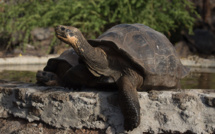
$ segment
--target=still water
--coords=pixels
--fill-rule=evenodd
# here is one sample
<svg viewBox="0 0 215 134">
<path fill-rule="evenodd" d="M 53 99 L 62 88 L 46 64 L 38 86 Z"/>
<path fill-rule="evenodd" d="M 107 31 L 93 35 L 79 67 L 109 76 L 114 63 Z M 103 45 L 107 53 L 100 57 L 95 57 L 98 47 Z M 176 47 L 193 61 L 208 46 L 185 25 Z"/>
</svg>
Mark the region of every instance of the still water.
<svg viewBox="0 0 215 134">
<path fill-rule="evenodd" d="M 186 89 L 215 89 L 215 68 L 190 68 L 190 73 L 186 77 L 181 80 L 181 88 Z"/>
<path fill-rule="evenodd" d="M 43 70 L 43 69 L 45 65 L 41 65 L 41 64 L 39 65 L 4 65 L 0 65 L 0 80 L 13 81 L 25 82 L 30 83 L 35 83 L 36 81 L 36 72 L 39 70 Z"/>
<path fill-rule="evenodd" d="M 215 89 L 215 68 L 190 68 L 191 71 L 190 72 L 188 76 L 181 80 L 181 88 L 186 89 Z M 36 78 L 35 78 L 37 70 L 41 70 L 43 69 L 45 65 L 19 65 L 13 66 L 9 65 L 11 66 L 0 66 L 0 80 L 15 81 L 25 82 L 30 83 L 34 83 L 36 82 Z"/>
</svg>

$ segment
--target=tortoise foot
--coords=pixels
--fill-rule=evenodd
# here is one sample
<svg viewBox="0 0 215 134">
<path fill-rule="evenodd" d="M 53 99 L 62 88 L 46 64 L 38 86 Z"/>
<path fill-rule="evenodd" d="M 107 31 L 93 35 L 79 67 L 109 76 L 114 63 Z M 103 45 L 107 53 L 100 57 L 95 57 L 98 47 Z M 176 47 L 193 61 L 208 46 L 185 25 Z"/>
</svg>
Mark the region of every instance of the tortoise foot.
<svg viewBox="0 0 215 134">
<path fill-rule="evenodd" d="M 126 118 L 125 117 L 124 124 L 124 128 L 126 131 L 130 131 L 139 126 L 140 122 L 140 117 L 136 116 L 137 117 L 132 116 L 134 117 Z"/>
<path fill-rule="evenodd" d="M 124 128 L 126 131 L 130 131 L 139 126 L 140 122 L 140 112 L 139 112 L 140 110 L 138 106 L 138 103 L 137 106 L 133 105 L 133 108 L 130 104 L 130 109 L 129 107 L 125 113 L 124 111 L 124 119 L 125 117 L 124 122 Z"/>
</svg>

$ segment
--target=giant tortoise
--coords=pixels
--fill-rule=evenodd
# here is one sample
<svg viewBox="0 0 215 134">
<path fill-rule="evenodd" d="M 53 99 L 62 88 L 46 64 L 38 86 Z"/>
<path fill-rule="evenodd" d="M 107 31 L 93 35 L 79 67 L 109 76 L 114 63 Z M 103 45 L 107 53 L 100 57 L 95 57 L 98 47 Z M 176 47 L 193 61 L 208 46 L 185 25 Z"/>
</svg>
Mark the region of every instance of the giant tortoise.
<svg viewBox="0 0 215 134">
<path fill-rule="evenodd" d="M 124 126 L 125 130 L 132 130 L 140 124 L 140 105 L 138 99 L 138 95 L 137 91 L 166 88 L 173 88 L 177 87 L 179 80 L 185 76 L 189 70 L 182 65 L 179 58 L 176 54 L 174 47 L 164 35 L 143 24 L 120 24 L 111 28 L 96 39 L 92 40 L 86 40 L 78 28 L 60 25 L 55 28 L 56 36 L 62 41 L 70 45 L 75 51 L 83 63 L 69 69 L 64 76 L 63 81 L 64 85 L 70 85 L 71 83 L 82 84 L 90 74 L 96 78 L 87 79 L 87 83 L 94 83 L 95 79 L 102 83 L 116 83 L 118 90 L 119 104 L 124 117 Z M 89 71 L 81 71 L 77 74 L 77 68 L 88 70 Z M 84 78 L 81 81 L 80 78 Z"/>
<path fill-rule="evenodd" d="M 36 75 L 37 83 L 41 85 L 54 86 L 62 86 L 62 79 L 64 75 L 70 68 L 75 66 L 79 64 L 78 61 L 78 55 L 74 52 L 75 51 L 71 48 L 62 53 L 59 57 L 49 59 L 47 63 L 47 64 L 43 70 L 44 71 L 38 71 Z"/>
</svg>

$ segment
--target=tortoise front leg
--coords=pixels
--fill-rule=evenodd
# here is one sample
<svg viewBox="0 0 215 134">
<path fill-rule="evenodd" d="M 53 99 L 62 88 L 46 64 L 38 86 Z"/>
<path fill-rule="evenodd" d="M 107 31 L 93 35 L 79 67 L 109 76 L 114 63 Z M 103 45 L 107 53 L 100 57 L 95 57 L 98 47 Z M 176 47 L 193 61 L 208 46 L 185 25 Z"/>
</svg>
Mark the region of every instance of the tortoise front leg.
<svg viewBox="0 0 215 134">
<path fill-rule="evenodd" d="M 135 78 L 131 78 L 131 76 L 125 75 L 120 78 L 117 83 L 119 90 L 119 102 L 121 110 L 124 116 L 124 126 L 125 130 L 132 130 L 137 127 L 140 123 L 140 106 L 138 98 L 138 96 L 136 88 L 137 87 L 133 84 L 135 83 L 130 80 Z"/>
</svg>

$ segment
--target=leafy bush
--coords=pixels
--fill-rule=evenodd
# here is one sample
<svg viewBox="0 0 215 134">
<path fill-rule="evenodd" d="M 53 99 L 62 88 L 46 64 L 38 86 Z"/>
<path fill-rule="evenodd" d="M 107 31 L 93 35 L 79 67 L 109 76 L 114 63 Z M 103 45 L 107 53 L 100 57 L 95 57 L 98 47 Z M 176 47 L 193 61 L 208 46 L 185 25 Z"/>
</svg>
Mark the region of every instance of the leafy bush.
<svg viewBox="0 0 215 134">
<path fill-rule="evenodd" d="M 105 31 L 107 29 L 114 25 L 122 23 L 141 23 L 149 26 L 157 30 L 166 34 L 172 30 L 179 28 L 180 30 L 187 29 L 191 32 L 195 21 L 195 17 L 197 14 L 192 3 L 187 0 L 119 0 L 115 1 L 111 0 L 46 0 L 25 0 L 25 2 L 17 2 L 13 4 L 0 3 L 0 9 L 3 9 L 0 12 L 0 32 L 7 32 L 8 36 L 17 31 L 24 31 L 23 42 L 26 43 L 31 41 L 30 32 L 33 28 L 38 27 L 50 27 L 55 26 L 60 24 L 65 25 L 71 25 L 79 28 L 84 34 L 87 38 L 94 38 Z"/>
</svg>

